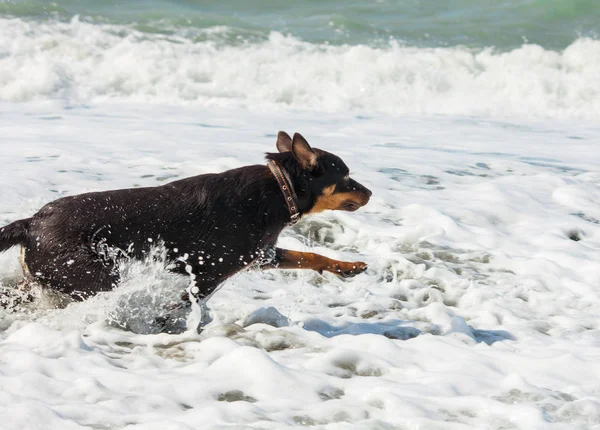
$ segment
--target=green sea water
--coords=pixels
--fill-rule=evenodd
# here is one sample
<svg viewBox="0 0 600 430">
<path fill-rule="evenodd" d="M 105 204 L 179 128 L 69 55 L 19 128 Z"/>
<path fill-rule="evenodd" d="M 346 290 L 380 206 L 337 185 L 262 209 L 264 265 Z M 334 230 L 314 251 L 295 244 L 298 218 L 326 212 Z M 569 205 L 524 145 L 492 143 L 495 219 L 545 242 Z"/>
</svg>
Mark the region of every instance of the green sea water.
<svg viewBox="0 0 600 430">
<path fill-rule="evenodd" d="M 233 0 L 64 0 L 54 1 L 0 0 L 0 17 L 16 17 L 29 20 L 52 20 L 67 21 L 76 16 L 81 20 L 93 23 L 127 25 L 143 32 L 165 34 L 175 34 L 200 41 L 206 39 L 211 30 L 216 29 L 225 43 L 237 44 L 265 40 L 273 30 L 312 43 L 382 46 L 393 40 L 402 44 L 421 47 L 462 46 L 475 48 L 494 47 L 499 50 L 509 50 L 527 43 L 537 44 L 547 49 L 563 49 L 579 37 L 597 38 L 600 33 L 600 0 L 383 0 L 377 1 L 299 0 L 291 2 L 268 0 L 255 1 Z"/>
</svg>

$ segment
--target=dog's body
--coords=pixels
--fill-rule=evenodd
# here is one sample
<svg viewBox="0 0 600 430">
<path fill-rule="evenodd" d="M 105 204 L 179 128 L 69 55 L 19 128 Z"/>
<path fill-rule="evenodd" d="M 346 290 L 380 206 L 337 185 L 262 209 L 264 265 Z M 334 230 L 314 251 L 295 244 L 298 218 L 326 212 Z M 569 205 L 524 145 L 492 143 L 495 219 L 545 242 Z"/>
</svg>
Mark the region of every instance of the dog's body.
<svg viewBox="0 0 600 430">
<path fill-rule="evenodd" d="M 25 275 L 31 280 L 80 300 L 115 287 L 119 280 L 118 261 L 124 258 L 143 258 L 153 245 L 164 244 L 171 269 L 179 273 L 194 275 L 196 300 L 207 297 L 226 279 L 253 263 L 265 268 L 307 268 L 350 276 L 361 273 L 367 264 L 340 262 L 310 253 L 303 253 L 274 248 L 281 230 L 290 222 L 290 210 L 282 191 L 282 186 L 267 166 L 255 165 L 231 170 L 218 174 L 208 174 L 183 179 L 158 187 L 139 188 L 90 193 L 62 198 L 47 204 L 31 218 L 16 221 L 0 230 L 0 252 L 16 245 L 21 245 Z M 299 133 L 292 139 L 280 131 L 277 142 L 278 154 L 268 154 L 267 158 L 280 167 L 295 194 L 298 216 L 329 209 L 355 210 L 368 202 L 371 192 L 347 176 L 348 169 L 337 156 L 317 149 L 313 150 Z"/>
</svg>

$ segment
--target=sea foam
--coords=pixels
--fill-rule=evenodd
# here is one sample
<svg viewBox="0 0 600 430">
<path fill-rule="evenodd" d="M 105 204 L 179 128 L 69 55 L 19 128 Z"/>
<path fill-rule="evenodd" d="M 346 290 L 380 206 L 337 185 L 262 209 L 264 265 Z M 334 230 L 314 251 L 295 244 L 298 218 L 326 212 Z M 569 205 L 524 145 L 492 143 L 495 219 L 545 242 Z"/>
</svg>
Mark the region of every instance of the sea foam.
<svg viewBox="0 0 600 430">
<path fill-rule="evenodd" d="M 600 242 L 598 126 L 576 121 L 523 122 L 449 117 L 396 117 L 385 115 L 326 114 L 282 110 L 278 112 L 159 105 L 109 104 L 65 109 L 50 103 L 0 103 L 0 167 L 0 225 L 32 215 L 45 203 L 62 196 L 91 191 L 164 184 L 170 180 L 262 162 L 265 151 L 274 150 L 277 129 L 302 132 L 312 145 L 337 153 L 348 163 L 353 177 L 374 191 L 370 203 L 356 213 L 328 212 L 308 217 L 282 233 L 277 244 L 284 248 L 314 252 L 339 260 L 368 262 L 369 271 L 349 280 L 310 271 L 246 271 L 228 280 L 209 302 L 215 320 L 199 335 L 191 323 L 189 331 L 176 335 L 155 332 L 154 317 L 183 293 L 190 279 L 165 273 L 159 259 L 130 263 L 119 288 L 57 310 L 35 305 L 30 312 L 0 312 L 0 425 L 11 429 L 152 428 L 289 428 L 304 425 L 317 428 L 556 429 L 594 428 L 600 424 L 600 292 Z M 0 287 L 18 280 L 20 270 L 17 247 L 0 255 Z"/>
<path fill-rule="evenodd" d="M 68 22 L 41 22 L 0 18 L 0 101 L 18 101 L 59 100 L 75 104 L 107 101 L 182 104 L 205 106 L 284 108 L 330 112 L 363 111 L 397 114 L 440 114 L 512 117 L 597 119 L 600 114 L 600 40 L 580 37 L 563 51 L 553 51 L 529 43 L 505 53 L 492 48 L 472 49 L 464 47 L 423 48 L 406 46 L 392 40 L 386 47 L 313 44 L 273 31 L 265 41 L 223 43 L 226 27 L 207 29 L 201 38 L 179 33 L 170 35 L 141 33 L 128 26 L 88 23 L 76 17 Z"/>
</svg>

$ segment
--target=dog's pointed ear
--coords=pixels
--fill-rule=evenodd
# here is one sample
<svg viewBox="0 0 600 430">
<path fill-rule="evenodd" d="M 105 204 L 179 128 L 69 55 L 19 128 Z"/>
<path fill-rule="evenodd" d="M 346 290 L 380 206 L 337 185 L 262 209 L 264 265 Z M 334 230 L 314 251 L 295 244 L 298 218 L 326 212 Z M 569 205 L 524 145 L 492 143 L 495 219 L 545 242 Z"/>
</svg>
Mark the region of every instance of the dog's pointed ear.
<svg viewBox="0 0 600 430">
<path fill-rule="evenodd" d="M 279 131 L 277 137 L 276 145 L 277 149 L 280 153 L 292 151 L 292 139 L 287 133 L 283 131 Z"/>
<path fill-rule="evenodd" d="M 304 137 L 298 133 L 295 133 L 293 137 L 292 144 L 292 150 L 293 154 L 304 170 L 311 170 L 311 171 L 317 167 L 317 162 L 318 156 L 313 150 L 308 143 Z"/>
</svg>

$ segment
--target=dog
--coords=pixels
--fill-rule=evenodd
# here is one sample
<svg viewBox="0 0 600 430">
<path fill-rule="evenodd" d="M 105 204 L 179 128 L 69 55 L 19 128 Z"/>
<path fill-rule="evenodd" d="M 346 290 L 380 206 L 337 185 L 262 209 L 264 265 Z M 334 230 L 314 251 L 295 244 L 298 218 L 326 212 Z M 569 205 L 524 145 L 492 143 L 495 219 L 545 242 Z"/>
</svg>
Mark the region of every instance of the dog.
<svg viewBox="0 0 600 430">
<path fill-rule="evenodd" d="M 182 297 L 204 303 L 225 280 L 243 269 L 253 266 L 263 269 L 312 269 L 321 273 L 327 271 L 343 277 L 354 276 L 367 270 L 367 263 L 338 261 L 317 254 L 276 248 L 276 241 L 282 230 L 305 216 L 327 210 L 354 211 L 367 204 L 372 194 L 370 190 L 349 177 L 349 169 L 337 155 L 310 146 L 304 137 L 297 133 L 292 137 L 282 131 L 277 134 L 276 146 L 278 153 L 266 153 L 267 165 L 252 165 L 214 174 L 207 174 L 186 178 L 155 187 L 133 188 L 89 193 L 61 198 L 47 204 L 30 218 L 16 221 L 0 229 L 0 252 L 21 245 L 21 263 L 26 281 L 63 293 L 78 301 L 115 288 L 119 282 L 119 262 L 125 259 L 142 259 L 159 243 L 165 247 L 170 270 L 193 277 L 191 288 Z"/>
</svg>

